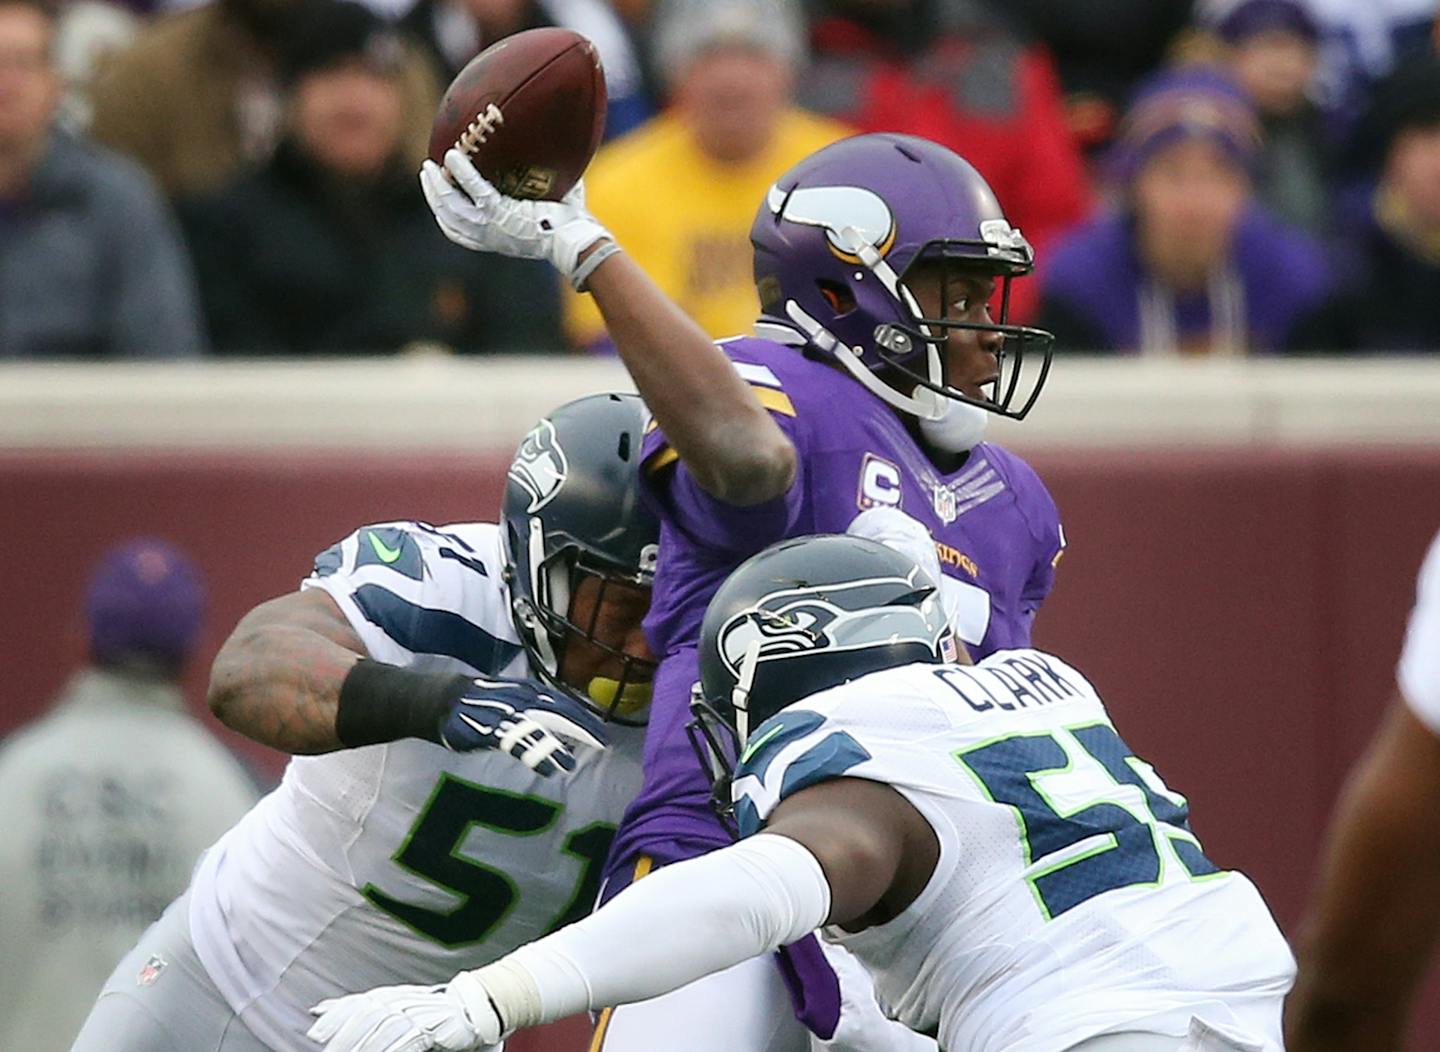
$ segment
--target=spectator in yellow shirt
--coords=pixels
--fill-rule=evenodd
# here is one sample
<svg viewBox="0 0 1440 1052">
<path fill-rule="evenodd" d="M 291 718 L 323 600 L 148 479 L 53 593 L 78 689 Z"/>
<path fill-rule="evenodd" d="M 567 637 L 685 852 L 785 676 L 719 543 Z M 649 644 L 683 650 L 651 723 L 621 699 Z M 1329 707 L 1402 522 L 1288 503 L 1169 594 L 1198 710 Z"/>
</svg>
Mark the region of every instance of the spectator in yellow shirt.
<svg viewBox="0 0 1440 1052">
<path fill-rule="evenodd" d="M 790 0 L 666 0 L 656 16 L 654 39 L 656 62 L 670 98 L 667 110 L 599 152 L 586 178 L 588 205 L 645 271 L 709 333 L 716 337 L 749 331 L 759 310 L 752 274 L 748 233 L 758 204 L 775 178 L 812 151 L 852 132 L 846 126 L 803 111 L 791 103 L 792 88 L 804 60 L 804 29 L 798 5 Z M 566 327 L 571 341 L 581 347 L 602 347 L 607 343 L 601 316 L 587 297 L 567 292 Z"/>
</svg>

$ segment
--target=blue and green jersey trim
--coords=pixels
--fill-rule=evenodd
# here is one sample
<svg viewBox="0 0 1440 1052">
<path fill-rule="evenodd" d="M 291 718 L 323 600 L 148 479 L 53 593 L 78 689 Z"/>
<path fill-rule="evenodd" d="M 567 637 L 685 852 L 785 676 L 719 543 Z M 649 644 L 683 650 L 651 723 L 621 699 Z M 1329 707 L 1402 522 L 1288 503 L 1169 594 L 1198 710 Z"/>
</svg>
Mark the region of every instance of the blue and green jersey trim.
<svg viewBox="0 0 1440 1052">
<path fill-rule="evenodd" d="M 796 709 L 783 712 L 768 720 L 757 729 L 743 753 L 735 772 L 735 782 L 750 777 L 764 784 L 779 771 L 780 783 L 777 799 L 781 800 L 812 785 L 840 776 L 872 758 L 871 754 L 849 733 L 838 728 L 830 731 L 781 766 L 777 766 L 777 758 L 791 746 L 820 730 L 826 722 L 825 717 L 812 711 Z M 749 836 L 761 829 L 764 824 L 756 805 L 747 794 L 736 800 L 735 817 L 741 837 Z"/>
</svg>

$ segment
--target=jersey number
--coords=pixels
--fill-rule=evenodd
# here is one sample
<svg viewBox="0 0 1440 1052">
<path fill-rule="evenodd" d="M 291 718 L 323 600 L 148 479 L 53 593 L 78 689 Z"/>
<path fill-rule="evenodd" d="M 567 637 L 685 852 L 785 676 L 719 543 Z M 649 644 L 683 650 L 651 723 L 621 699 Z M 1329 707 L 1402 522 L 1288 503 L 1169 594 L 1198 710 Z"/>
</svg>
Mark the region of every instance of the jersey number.
<svg viewBox="0 0 1440 1052">
<path fill-rule="evenodd" d="M 955 756 L 992 800 L 1016 809 L 1026 854 L 1027 880 L 1043 913 L 1050 920 L 1102 893 L 1126 887 L 1161 883 L 1165 849 L 1193 879 L 1221 873 L 1205 856 L 1189 828 L 1186 801 L 1165 788 L 1153 771 L 1133 754 L 1110 724 L 1098 723 L 1053 733 L 1019 734 L 955 752 Z M 1074 771 L 1074 757 L 1060 739 L 1063 734 L 1089 758 L 1099 764 L 1111 786 L 1082 794 L 1089 802 L 1074 801 L 1073 788 L 1066 798 L 1080 804 L 1066 809 L 1042 787 L 1049 780 L 1058 795 L 1063 774 Z M 1142 820 L 1131 810 L 1146 814 Z"/>
<path fill-rule="evenodd" d="M 470 829 L 477 825 L 504 836 L 525 837 L 544 832 L 557 820 L 564 806 L 548 799 L 479 786 L 447 773 L 442 775 L 427 805 L 414 822 L 394 862 L 458 896 L 460 903 L 446 912 L 395 900 L 370 882 L 361 891 L 369 901 L 422 934 L 451 949 L 483 940 L 507 916 L 521 892 L 507 873 L 458 853 Z M 587 914 L 597 897 L 602 869 L 616 827 L 607 823 L 593 823 L 569 834 L 560 850 L 580 861 L 581 871 L 571 898 L 544 930 L 548 933 Z"/>
</svg>

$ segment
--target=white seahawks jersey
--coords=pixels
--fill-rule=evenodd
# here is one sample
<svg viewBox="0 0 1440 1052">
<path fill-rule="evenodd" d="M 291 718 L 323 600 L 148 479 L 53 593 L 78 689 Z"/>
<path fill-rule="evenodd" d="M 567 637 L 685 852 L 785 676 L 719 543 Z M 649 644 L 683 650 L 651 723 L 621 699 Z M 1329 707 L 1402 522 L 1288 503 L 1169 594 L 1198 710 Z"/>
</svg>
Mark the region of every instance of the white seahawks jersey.
<svg viewBox="0 0 1440 1052">
<path fill-rule="evenodd" d="M 1219 871 L 1205 856 L 1188 825 L 1187 806 L 1118 736 L 1099 697 L 1083 676 L 1056 658 L 1033 650 L 999 651 L 975 667 L 921 664 L 876 673 L 798 702 L 756 729 L 737 769 L 733 788 L 742 835 L 757 831 L 781 798 L 838 775 L 878 780 L 899 790 L 931 824 L 941 845 L 936 873 L 912 906 L 890 922 L 853 935 L 832 928 L 823 934 L 853 951 L 872 973 L 882 1009 L 913 1029 L 934 1035 L 950 1052 L 1052 1052 L 1098 1034 L 1140 1030 L 1185 1036 L 1192 1017 L 1248 1037 L 1264 1050 L 1281 1049 L 1280 1006 L 1293 978 L 1294 961 L 1257 890 L 1242 874 Z"/>
<path fill-rule="evenodd" d="M 576 770 L 567 777 L 540 778 L 511 757 L 491 752 L 454 753 L 429 742 L 410 740 L 290 760 L 281 783 L 205 855 L 192 882 L 190 927 L 198 955 L 228 1002 L 262 1041 L 280 1052 L 316 1049 L 304 1034 L 311 1021 L 306 1009 L 324 997 L 395 983 L 436 983 L 492 960 L 591 909 L 614 827 L 640 783 L 639 752 L 643 729 L 610 725 L 605 751 L 578 750 Z M 470 524 L 434 528 L 421 523 L 399 522 L 364 528 L 316 558 L 315 572 L 301 587 L 323 589 L 334 598 L 374 658 L 400 665 L 515 677 L 530 673 L 509 617 L 497 526 Z"/>
<path fill-rule="evenodd" d="M 1416 602 L 1409 623 L 1397 676 L 1402 695 L 1417 717 L 1440 736 L 1440 535 L 1436 536 L 1419 573 Z"/>
</svg>

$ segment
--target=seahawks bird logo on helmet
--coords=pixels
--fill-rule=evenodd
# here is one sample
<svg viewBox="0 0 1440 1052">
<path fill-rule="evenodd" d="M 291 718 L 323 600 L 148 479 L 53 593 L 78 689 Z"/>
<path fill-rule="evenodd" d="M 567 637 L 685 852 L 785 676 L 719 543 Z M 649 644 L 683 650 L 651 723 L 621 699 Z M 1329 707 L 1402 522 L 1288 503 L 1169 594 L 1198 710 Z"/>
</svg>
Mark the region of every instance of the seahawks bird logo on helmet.
<svg viewBox="0 0 1440 1052">
<path fill-rule="evenodd" d="M 568 461 L 556 435 L 554 426 L 549 419 L 542 419 L 524 438 L 509 469 L 508 477 L 524 489 L 531 496 L 526 510 L 533 514 L 551 501 L 558 494 L 568 475 Z"/>
<path fill-rule="evenodd" d="M 735 616 L 720 629 L 718 646 L 721 659 L 738 678 L 743 675 L 742 663 L 753 649 L 753 660 L 768 661 L 823 650 L 839 651 L 912 641 L 925 645 L 933 630 L 919 608 L 908 603 L 908 598 L 934 588 L 918 566 L 905 576 L 852 582 L 830 587 L 820 594 L 811 588 L 778 590 Z M 905 598 L 893 603 L 898 588 Z"/>
<path fill-rule="evenodd" d="M 699 653 L 700 681 L 690 704 L 693 718 L 687 730 L 698 759 L 712 779 L 717 810 L 727 811 L 731 769 L 754 728 L 787 706 L 810 695 L 879 670 L 917 662 L 936 662 L 954 657 L 954 635 L 940 599 L 937 582 L 907 556 L 879 542 L 846 534 L 789 539 L 766 549 L 738 567 L 715 594 L 702 622 Z"/>
</svg>

